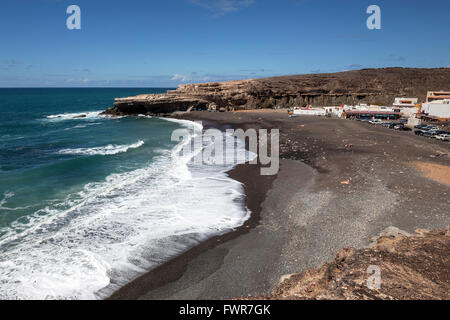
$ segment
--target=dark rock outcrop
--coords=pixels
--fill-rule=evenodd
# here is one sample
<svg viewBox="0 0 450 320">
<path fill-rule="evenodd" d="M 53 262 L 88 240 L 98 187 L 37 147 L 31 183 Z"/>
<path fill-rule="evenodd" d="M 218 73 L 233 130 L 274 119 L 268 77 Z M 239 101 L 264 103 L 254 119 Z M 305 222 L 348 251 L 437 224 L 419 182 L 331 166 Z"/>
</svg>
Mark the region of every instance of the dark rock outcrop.
<svg viewBox="0 0 450 320">
<path fill-rule="evenodd" d="M 176 111 L 185 111 L 192 107 L 204 109 L 210 108 L 241 109 L 250 109 L 269 108 L 275 106 L 291 107 L 309 104 L 317 106 L 365 103 L 384 105 L 391 105 L 395 97 L 417 97 L 424 101 L 427 91 L 436 90 L 450 90 L 450 68 L 428 69 L 396 68 L 385 68 L 383 69 L 367 69 L 329 74 L 300 75 L 215 83 L 190 84 L 182 85 L 176 90 L 170 90 L 165 94 L 141 95 L 134 97 L 116 99 L 114 106 L 106 111 L 107 114 L 121 115 L 126 114 L 153 114 L 170 113 Z"/>
<path fill-rule="evenodd" d="M 209 101 L 200 98 L 192 97 L 188 95 L 183 95 L 153 94 L 148 95 L 139 95 L 134 97 L 120 98 L 115 99 L 114 107 L 105 111 L 106 114 L 119 115 L 142 114 L 164 114 L 179 111 L 187 111 L 192 105 L 203 109 L 207 108 Z"/>
</svg>

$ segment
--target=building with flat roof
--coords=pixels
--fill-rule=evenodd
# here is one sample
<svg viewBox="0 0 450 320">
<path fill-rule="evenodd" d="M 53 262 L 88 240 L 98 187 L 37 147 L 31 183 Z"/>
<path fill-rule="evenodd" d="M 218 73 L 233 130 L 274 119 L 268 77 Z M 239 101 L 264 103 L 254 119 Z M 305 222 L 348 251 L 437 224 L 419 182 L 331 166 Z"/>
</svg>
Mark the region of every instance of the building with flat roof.
<svg viewBox="0 0 450 320">
<path fill-rule="evenodd" d="M 427 100 L 426 102 L 428 103 L 439 100 L 443 100 L 450 99 L 450 91 L 429 91 L 427 94 Z"/>
<path fill-rule="evenodd" d="M 439 100 L 434 100 L 428 103 L 423 103 L 422 105 L 421 112 L 431 118 L 435 118 L 437 120 L 445 121 L 450 118 L 450 97 L 449 99 Z"/>
<path fill-rule="evenodd" d="M 309 106 L 305 108 L 295 107 L 293 110 L 293 114 L 296 115 L 310 115 L 325 116 L 326 114 L 326 110 L 322 108 L 318 109 L 319 108 L 310 108 Z"/>
<path fill-rule="evenodd" d="M 394 119 L 392 120 L 398 119 L 402 116 L 400 112 L 392 111 L 384 111 L 380 110 L 376 111 L 364 110 L 344 110 L 341 117 L 344 118 L 355 118 L 376 119 Z"/>
<path fill-rule="evenodd" d="M 393 104 L 393 107 L 400 108 L 410 108 L 415 107 L 418 102 L 418 98 L 395 98 L 395 100 Z"/>
</svg>

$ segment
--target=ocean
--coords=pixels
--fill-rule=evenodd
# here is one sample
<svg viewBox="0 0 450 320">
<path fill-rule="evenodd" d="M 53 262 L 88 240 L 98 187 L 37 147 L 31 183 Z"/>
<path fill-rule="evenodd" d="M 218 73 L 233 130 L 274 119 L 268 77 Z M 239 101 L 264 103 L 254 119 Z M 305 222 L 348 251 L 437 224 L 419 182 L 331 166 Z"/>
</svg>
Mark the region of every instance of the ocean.
<svg viewBox="0 0 450 320">
<path fill-rule="evenodd" d="M 179 153 L 185 142 L 170 141 L 172 132 L 177 129 L 198 126 L 188 121 L 168 120 L 143 116 L 114 118 L 102 116 L 100 112 L 111 106 L 115 98 L 147 93 L 162 93 L 167 89 L 134 88 L 62 89 L 0 89 L 0 299 L 104 299 L 128 282 L 210 237 L 228 232 L 243 224 L 250 214 L 244 204 L 244 191 L 241 184 L 225 175 L 236 163 L 190 163 L 192 155 Z M 244 145 L 237 141 L 238 153 L 245 153 Z"/>
</svg>

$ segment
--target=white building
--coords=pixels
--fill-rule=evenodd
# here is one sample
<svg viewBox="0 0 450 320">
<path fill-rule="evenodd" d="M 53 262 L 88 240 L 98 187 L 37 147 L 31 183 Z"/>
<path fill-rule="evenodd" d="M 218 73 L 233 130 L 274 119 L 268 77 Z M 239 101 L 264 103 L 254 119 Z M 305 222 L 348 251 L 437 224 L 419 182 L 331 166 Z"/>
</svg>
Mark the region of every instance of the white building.
<svg viewBox="0 0 450 320">
<path fill-rule="evenodd" d="M 426 102 L 429 103 L 435 101 L 445 100 L 450 99 L 450 91 L 429 91 L 427 94 L 427 98 Z"/>
<path fill-rule="evenodd" d="M 339 117 L 341 116 L 343 109 L 344 111 L 344 106 L 327 106 L 323 108 L 325 110 L 327 114 L 331 114 Z"/>
<path fill-rule="evenodd" d="M 422 112 L 427 114 L 430 116 L 436 117 L 440 119 L 449 119 L 450 117 L 450 99 L 446 99 L 442 100 L 434 100 L 431 102 L 422 104 Z"/>
<path fill-rule="evenodd" d="M 349 110 L 366 111 L 395 111 L 391 108 L 386 106 L 370 105 L 364 104 L 360 104 L 355 106 L 350 106 L 346 105 L 342 108 L 345 110 Z"/>
<path fill-rule="evenodd" d="M 415 107 L 415 106 L 418 102 L 418 98 L 395 98 L 395 100 L 393 104 L 393 107 L 400 108 L 408 108 Z"/>
<path fill-rule="evenodd" d="M 326 114 L 326 110 L 324 109 L 317 109 L 306 107 L 308 108 L 303 108 L 295 107 L 293 110 L 293 114 L 296 115 L 308 115 L 325 116 Z"/>
</svg>

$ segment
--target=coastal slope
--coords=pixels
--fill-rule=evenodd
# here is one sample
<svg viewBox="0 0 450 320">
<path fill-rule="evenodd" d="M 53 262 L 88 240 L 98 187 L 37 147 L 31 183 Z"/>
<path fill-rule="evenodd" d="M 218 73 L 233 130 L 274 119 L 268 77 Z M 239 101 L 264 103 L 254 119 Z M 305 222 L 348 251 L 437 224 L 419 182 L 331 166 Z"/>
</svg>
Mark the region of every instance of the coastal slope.
<svg viewBox="0 0 450 320">
<path fill-rule="evenodd" d="M 177 111 L 185 111 L 192 109 L 224 108 L 226 110 L 235 110 L 269 108 L 276 106 L 290 107 L 308 104 L 318 106 L 348 104 L 369 103 L 383 105 L 391 105 L 395 97 L 417 97 L 423 101 L 426 96 L 428 90 L 448 90 L 450 85 L 450 68 L 427 69 L 411 68 L 385 68 L 381 69 L 367 69 L 334 73 L 284 76 L 261 79 L 180 85 L 177 90 L 170 90 L 165 94 L 150 94 L 116 99 L 113 107 L 109 109 L 104 113 L 115 115 L 140 114 L 167 114 Z"/>
</svg>

